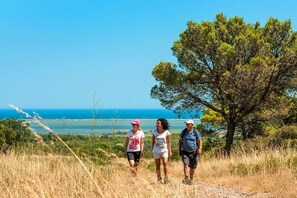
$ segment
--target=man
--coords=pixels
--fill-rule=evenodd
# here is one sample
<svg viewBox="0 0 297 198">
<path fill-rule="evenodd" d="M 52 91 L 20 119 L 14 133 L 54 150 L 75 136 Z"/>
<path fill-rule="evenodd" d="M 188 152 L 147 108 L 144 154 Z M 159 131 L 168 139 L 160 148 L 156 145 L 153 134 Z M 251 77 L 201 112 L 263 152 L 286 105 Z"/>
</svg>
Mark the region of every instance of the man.
<svg viewBox="0 0 297 198">
<path fill-rule="evenodd" d="M 202 155 L 202 142 L 201 135 L 198 130 L 193 128 L 194 126 L 194 121 L 192 120 L 188 120 L 184 123 L 186 124 L 186 128 L 181 132 L 179 142 L 179 153 L 182 158 L 184 166 L 184 174 L 185 178 L 181 181 L 185 184 L 187 184 L 191 185 L 193 181 L 194 172 L 198 164 L 198 155 Z"/>
</svg>

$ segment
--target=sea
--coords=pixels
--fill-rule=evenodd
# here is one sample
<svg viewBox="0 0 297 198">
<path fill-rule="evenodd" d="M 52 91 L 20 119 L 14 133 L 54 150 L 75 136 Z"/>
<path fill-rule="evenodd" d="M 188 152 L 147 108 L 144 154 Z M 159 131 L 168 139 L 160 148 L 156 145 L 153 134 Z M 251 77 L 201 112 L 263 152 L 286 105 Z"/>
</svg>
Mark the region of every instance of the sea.
<svg viewBox="0 0 297 198">
<path fill-rule="evenodd" d="M 131 127 L 131 122 L 135 119 L 139 119 L 141 123 L 141 129 L 146 133 L 148 133 L 155 129 L 156 120 L 159 118 L 164 118 L 168 120 L 170 127 L 170 131 L 180 131 L 185 128 L 184 122 L 188 119 L 193 119 L 195 123 L 199 125 L 202 112 L 191 113 L 185 113 L 178 116 L 173 111 L 165 109 L 91 109 L 23 109 L 23 111 L 29 114 L 32 118 L 26 118 L 26 114 L 20 113 L 13 109 L 0 109 L 0 119 L 8 119 L 10 118 L 22 120 L 30 124 L 31 128 L 38 133 L 45 134 L 50 133 L 45 129 L 31 120 L 33 118 L 37 118 L 44 124 L 58 134 L 116 134 L 128 131 Z"/>
</svg>

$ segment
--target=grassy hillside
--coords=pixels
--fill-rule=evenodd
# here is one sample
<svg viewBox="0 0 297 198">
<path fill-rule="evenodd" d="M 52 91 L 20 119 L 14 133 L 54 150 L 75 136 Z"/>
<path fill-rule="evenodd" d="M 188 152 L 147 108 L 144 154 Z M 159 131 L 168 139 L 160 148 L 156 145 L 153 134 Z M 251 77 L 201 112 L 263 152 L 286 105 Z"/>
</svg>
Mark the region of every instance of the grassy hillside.
<svg viewBox="0 0 297 198">
<path fill-rule="evenodd" d="M 123 156 L 124 150 L 125 132 L 113 135 L 59 135 L 62 139 L 79 158 L 74 157 L 68 148 L 52 134 L 46 135 L 31 134 L 31 138 L 18 140 L 16 136 L 8 137 L 12 140 L 9 148 L 4 151 L 8 154 L 0 153 L 0 182 L 0 194 L 4 197 L 137 197 L 269 197 L 296 197 L 297 173 L 297 142 L 296 133 L 290 128 L 285 130 L 280 131 L 271 136 L 264 138 L 257 138 L 246 141 L 235 140 L 232 156 L 228 159 L 221 156 L 220 151 L 224 142 L 224 135 L 218 134 L 203 138 L 203 148 L 204 152 L 200 159 L 199 166 L 192 186 L 184 185 L 180 182 L 183 178 L 183 166 L 177 151 L 178 146 L 179 132 L 173 132 L 171 137 L 173 152 L 173 159 L 169 164 L 170 184 L 157 184 L 154 161 L 150 150 L 151 144 L 151 134 L 146 134 L 144 159 L 142 159 L 138 176 L 133 178 L 130 174 L 127 159 Z M 2 127 L 4 140 L 8 140 L 6 134 L 11 132 Z M 6 141 L 4 145 L 8 145 Z"/>
<path fill-rule="evenodd" d="M 77 160 L 73 156 L 50 155 L 39 155 L 17 154 L 13 152 L 7 155 L 0 155 L 0 175 L 2 183 L 0 186 L 0 194 L 4 197 L 97 197 L 101 196 L 108 197 L 178 197 L 193 196 L 208 197 L 206 191 L 209 184 L 218 184 L 226 187 L 235 188 L 244 192 L 255 193 L 271 193 L 276 197 L 292 197 L 296 196 L 297 174 L 297 159 L 296 150 L 268 150 L 247 155 L 238 155 L 229 159 L 217 158 L 207 159 L 201 158 L 193 186 L 188 186 L 180 183 L 183 177 L 182 170 L 182 163 L 179 161 L 170 161 L 170 184 L 157 184 L 155 174 L 153 168 L 154 163 L 152 159 L 143 159 L 139 172 L 137 177 L 131 177 L 126 159 L 115 157 L 111 158 L 110 162 L 104 165 L 98 165 L 85 159 L 84 163 L 95 181 L 93 181 Z M 210 191 L 216 190 L 217 186 Z"/>
</svg>

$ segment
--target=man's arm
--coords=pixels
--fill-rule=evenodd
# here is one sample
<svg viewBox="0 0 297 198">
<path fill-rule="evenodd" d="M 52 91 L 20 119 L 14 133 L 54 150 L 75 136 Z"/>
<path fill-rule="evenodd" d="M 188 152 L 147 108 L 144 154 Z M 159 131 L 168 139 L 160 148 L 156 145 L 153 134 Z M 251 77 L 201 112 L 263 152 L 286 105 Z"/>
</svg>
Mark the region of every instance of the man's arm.
<svg viewBox="0 0 297 198">
<path fill-rule="evenodd" d="M 179 140 L 179 145 L 178 143 L 179 147 L 179 155 L 181 156 L 182 155 L 181 148 L 181 147 L 183 140 L 181 137 Z"/>
<path fill-rule="evenodd" d="M 202 153 L 202 140 L 200 137 L 197 141 L 198 149 L 198 154 L 201 155 Z"/>
</svg>

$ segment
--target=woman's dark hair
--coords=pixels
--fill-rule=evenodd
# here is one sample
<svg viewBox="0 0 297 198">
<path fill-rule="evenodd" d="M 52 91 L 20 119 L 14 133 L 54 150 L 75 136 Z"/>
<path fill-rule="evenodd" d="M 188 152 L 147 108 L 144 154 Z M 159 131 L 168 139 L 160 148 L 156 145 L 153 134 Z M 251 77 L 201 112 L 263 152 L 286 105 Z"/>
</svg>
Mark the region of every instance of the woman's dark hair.
<svg viewBox="0 0 297 198">
<path fill-rule="evenodd" d="M 159 121 L 160 121 L 162 125 L 162 128 L 165 130 L 169 130 L 169 126 L 170 128 L 168 121 L 164 118 L 160 118 L 156 120 Z"/>
</svg>

